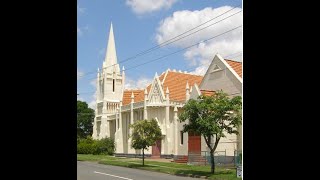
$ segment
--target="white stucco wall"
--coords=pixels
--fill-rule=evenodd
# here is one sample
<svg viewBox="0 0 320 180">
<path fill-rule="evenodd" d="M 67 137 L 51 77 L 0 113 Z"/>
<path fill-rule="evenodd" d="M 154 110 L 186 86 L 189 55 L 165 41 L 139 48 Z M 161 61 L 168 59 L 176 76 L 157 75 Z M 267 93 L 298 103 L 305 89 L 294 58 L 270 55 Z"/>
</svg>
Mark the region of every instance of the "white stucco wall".
<svg viewBox="0 0 320 180">
<path fill-rule="evenodd" d="M 200 85 L 199 84 L 199 89 L 212 90 L 216 91 L 222 89 L 225 93 L 234 94 L 230 96 L 242 96 L 242 82 L 233 74 L 231 70 L 228 69 L 224 62 L 223 63 L 219 56 L 215 56 L 208 69 Z M 226 151 L 226 156 L 233 156 L 235 150 L 239 149 L 242 145 L 242 132 L 240 129 L 240 135 L 238 135 L 225 133 L 226 137 L 222 138 L 221 139 L 217 147 L 216 151 Z M 203 137 L 202 136 L 201 143 L 201 149 L 204 151 L 209 150 L 207 146 Z M 193 91 L 192 98 L 195 98 L 197 93 Z M 222 70 L 213 70 L 217 66 Z M 241 129 L 241 127 L 238 128 Z"/>
<path fill-rule="evenodd" d="M 204 76 L 203 80 L 199 86 L 200 89 L 211 90 L 216 90 L 214 91 L 221 90 L 221 89 L 228 94 L 241 93 L 237 95 L 241 95 L 242 91 L 242 84 L 235 76 L 226 66 L 216 55 Z M 213 68 L 214 70 L 215 65 L 220 66 L 221 70 L 214 71 Z"/>
</svg>

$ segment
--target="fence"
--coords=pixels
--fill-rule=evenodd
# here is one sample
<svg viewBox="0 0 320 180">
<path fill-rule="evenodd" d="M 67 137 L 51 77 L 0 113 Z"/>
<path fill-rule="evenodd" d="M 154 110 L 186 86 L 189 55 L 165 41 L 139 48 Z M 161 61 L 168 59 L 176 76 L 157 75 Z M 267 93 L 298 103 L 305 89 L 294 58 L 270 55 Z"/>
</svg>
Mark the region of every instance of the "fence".
<svg viewBox="0 0 320 180">
<path fill-rule="evenodd" d="M 238 166 L 236 165 L 241 165 L 242 161 L 242 153 L 238 151 L 234 151 L 234 155 L 228 156 L 226 150 L 224 151 L 217 151 L 214 153 L 214 157 L 215 165 L 220 166 L 231 165 Z M 193 153 L 189 153 L 188 156 L 188 164 L 195 165 L 210 165 L 211 163 L 210 151 L 201 151 L 200 155 L 198 152 L 197 154 Z"/>
<path fill-rule="evenodd" d="M 235 156 L 234 154 L 235 158 L 235 165 L 237 166 L 242 165 L 242 151 L 236 151 L 234 152 Z"/>
</svg>

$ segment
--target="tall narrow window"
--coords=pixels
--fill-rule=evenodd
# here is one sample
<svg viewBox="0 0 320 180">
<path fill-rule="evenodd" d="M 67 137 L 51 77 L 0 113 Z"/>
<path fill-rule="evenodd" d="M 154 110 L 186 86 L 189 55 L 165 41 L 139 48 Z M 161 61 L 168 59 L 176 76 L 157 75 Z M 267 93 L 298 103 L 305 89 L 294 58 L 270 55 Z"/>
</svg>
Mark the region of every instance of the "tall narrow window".
<svg viewBox="0 0 320 180">
<path fill-rule="evenodd" d="M 115 90 L 115 79 L 113 79 L 113 93 Z"/>
<path fill-rule="evenodd" d="M 180 144 L 183 144 L 183 131 L 180 131 Z"/>
</svg>

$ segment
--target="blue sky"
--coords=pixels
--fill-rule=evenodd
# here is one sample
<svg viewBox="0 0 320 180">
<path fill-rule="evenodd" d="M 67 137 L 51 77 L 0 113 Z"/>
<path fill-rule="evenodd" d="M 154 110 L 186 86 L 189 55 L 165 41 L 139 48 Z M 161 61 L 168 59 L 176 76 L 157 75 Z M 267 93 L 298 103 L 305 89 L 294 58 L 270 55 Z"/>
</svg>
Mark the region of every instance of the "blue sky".
<svg viewBox="0 0 320 180">
<path fill-rule="evenodd" d="M 111 21 L 113 25 L 118 62 L 120 62 L 162 42 L 188 30 L 240 4 L 242 0 L 203 0 L 199 1 L 193 0 L 96 0 L 78 0 L 77 6 L 77 60 L 78 78 L 77 83 L 78 99 L 86 101 L 92 107 L 94 107 L 95 95 L 94 97 L 95 85 L 95 80 L 97 68 L 101 68 L 105 55 Z M 197 74 L 204 74 L 208 63 L 216 53 L 226 56 L 231 55 L 230 58 L 241 62 L 242 42 L 242 33 L 241 28 L 208 42 L 205 42 L 192 48 L 160 60 L 126 71 L 126 88 L 144 88 L 147 83 L 151 81 L 156 72 L 160 74 L 167 69 L 187 70 Z M 131 67 L 165 55 L 181 49 L 192 44 L 194 44 L 242 24 L 242 12 L 237 14 L 201 31 L 181 40 L 126 62 L 120 63 L 120 67 L 124 66 L 126 70 Z M 241 7 L 233 10 L 221 18 L 226 17 L 241 10 Z"/>
</svg>

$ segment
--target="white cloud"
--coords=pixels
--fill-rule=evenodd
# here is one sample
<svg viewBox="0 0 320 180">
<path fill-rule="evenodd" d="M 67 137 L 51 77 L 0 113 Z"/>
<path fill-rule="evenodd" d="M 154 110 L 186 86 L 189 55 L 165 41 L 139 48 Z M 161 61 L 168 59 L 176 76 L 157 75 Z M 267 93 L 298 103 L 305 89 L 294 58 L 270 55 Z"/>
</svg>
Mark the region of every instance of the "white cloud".
<svg viewBox="0 0 320 180">
<path fill-rule="evenodd" d="M 77 7 L 77 11 L 80 15 L 81 14 L 85 13 L 86 9 L 87 8 L 80 7 L 78 4 Z"/>
<path fill-rule="evenodd" d="M 81 28 L 77 26 L 77 34 L 78 36 L 82 36 L 83 32 Z"/>
<path fill-rule="evenodd" d="M 96 106 L 96 92 L 95 92 L 92 97 L 92 99 L 88 104 L 89 107 L 95 110 Z"/>
<path fill-rule="evenodd" d="M 139 14 L 139 15 L 149 13 L 163 9 L 168 9 L 178 0 L 126 0 L 126 5 L 130 6 L 134 13 Z"/>
<path fill-rule="evenodd" d="M 94 85 L 94 92 L 91 98 L 91 100 L 88 104 L 90 108 L 95 109 L 96 107 L 96 96 L 97 98 L 96 90 L 97 86 L 96 82 L 97 84 L 97 79 L 92 79 L 94 80 L 90 81 L 90 83 L 93 87 Z"/>
<path fill-rule="evenodd" d="M 81 27 L 77 26 L 77 34 L 80 38 L 84 33 L 89 31 L 89 27 L 87 24 L 85 27 Z"/>
<path fill-rule="evenodd" d="M 204 74 L 211 61 L 216 53 L 219 53 L 222 57 L 230 55 L 240 51 L 242 51 L 242 28 L 240 28 L 206 42 L 203 42 L 185 51 L 184 56 L 190 66 L 198 66 L 192 73 L 200 74 Z M 195 27 L 233 8 L 229 6 L 225 6 L 217 8 L 205 8 L 201 10 L 191 11 L 186 10 L 173 12 L 173 15 L 161 21 L 157 29 L 156 40 L 159 44 Z M 238 26 L 242 25 L 242 13 L 239 13 L 222 21 L 221 20 L 241 10 L 241 8 L 236 8 L 231 11 L 196 29 L 179 37 L 179 38 L 216 22 L 220 21 L 216 24 L 176 42 L 173 43 L 169 46 L 180 47 L 178 48 L 186 47 L 201 41 L 220 34 Z M 234 60 L 240 60 L 238 58 Z"/>
<path fill-rule="evenodd" d="M 128 78 L 125 79 L 125 89 L 143 89 L 147 87 L 147 84 L 148 86 L 151 82 L 153 80 L 145 77 L 142 77 L 137 80 L 135 80 Z"/>
<path fill-rule="evenodd" d="M 97 79 L 92 79 L 94 80 L 90 81 L 90 84 L 96 88 L 97 86 L 96 82 L 97 84 Z"/>
<path fill-rule="evenodd" d="M 81 79 L 84 74 L 83 72 L 78 69 L 77 70 L 77 80 Z"/>
<path fill-rule="evenodd" d="M 98 55 L 100 56 L 104 56 L 106 52 L 106 48 L 103 48 L 99 50 Z"/>
<path fill-rule="evenodd" d="M 77 95 L 77 100 L 84 101 L 85 101 L 82 97 L 78 96 Z"/>
</svg>

